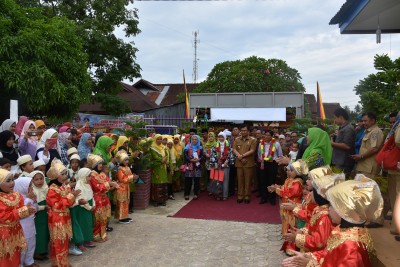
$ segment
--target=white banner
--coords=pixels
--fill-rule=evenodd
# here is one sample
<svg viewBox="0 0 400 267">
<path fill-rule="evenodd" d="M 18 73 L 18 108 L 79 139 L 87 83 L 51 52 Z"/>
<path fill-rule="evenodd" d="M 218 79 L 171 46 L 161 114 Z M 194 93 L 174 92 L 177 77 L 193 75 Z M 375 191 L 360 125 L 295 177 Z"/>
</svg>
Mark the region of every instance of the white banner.
<svg viewBox="0 0 400 267">
<path fill-rule="evenodd" d="M 18 116 L 18 100 L 10 100 L 10 116 L 9 118 L 17 122 L 18 122 L 19 117 Z"/>
<path fill-rule="evenodd" d="M 211 121 L 240 121 L 238 120 L 245 121 L 286 121 L 286 108 L 210 108 L 211 116 Z"/>
</svg>

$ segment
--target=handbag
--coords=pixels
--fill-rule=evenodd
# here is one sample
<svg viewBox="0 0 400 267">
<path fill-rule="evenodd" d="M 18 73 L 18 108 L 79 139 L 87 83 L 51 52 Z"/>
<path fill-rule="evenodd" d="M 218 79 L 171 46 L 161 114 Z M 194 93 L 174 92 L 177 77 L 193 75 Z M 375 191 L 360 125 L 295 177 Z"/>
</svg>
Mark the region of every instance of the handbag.
<svg viewBox="0 0 400 267">
<path fill-rule="evenodd" d="M 397 163 L 400 162 L 400 148 L 396 146 L 394 135 L 392 135 L 384 145 L 380 151 L 378 153 L 375 158 L 375 161 L 383 167 L 384 169 L 389 170 L 397 170 Z"/>
<path fill-rule="evenodd" d="M 211 169 L 210 172 L 210 179 L 215 180 L 221 182 L 225 181 L 224 180 L 224 171 L 222 170 L 215 169 Z"/>
</svg>

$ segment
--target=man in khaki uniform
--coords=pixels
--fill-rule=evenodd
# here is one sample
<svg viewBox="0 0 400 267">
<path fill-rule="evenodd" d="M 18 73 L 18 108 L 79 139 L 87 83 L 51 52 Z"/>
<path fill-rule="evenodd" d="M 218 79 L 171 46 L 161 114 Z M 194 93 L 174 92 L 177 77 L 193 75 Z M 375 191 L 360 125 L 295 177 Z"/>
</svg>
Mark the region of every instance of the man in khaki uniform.
<svg viewBox="0 0 400 267">
<path fill-rule="evenodd" d="M 359 153 L 351 156 L 357 163 L 356 168 L 357 173 L 360 173 L 372 179 L 376 177 L 381 171 L 381 167 L 374 159 L 376 155 L 379 151 L 383 145 L 384 141 L 384 137 L 383 133 L 380 129 L 376 124 L 376 114 L 369 112 L 364 114 L 363 113 L 362 121 L 366 130 L 362 142 Z M 384 217 L 383 215 L 375 222 L 371 222 L 366 226 L 372 228 L 383 226 L 384 221 Z"/>
<path fill-rule="evenodd" d="M 233 151 L 236 157 L 235 164 L 237 168 L 238 186 L 238 195 L 237 202 L 242 204 L 243 200 L 246 204 L 250 203 L 251 189 L 251 179 L 252 179 L 255 162 L 254 154 L 256 150 L 256 139 L 249 136 L 249 131 L 248 126 L 243 126 L 240 128 L 241 136 L 235 139 L 233 147 Z"/>
</svg>

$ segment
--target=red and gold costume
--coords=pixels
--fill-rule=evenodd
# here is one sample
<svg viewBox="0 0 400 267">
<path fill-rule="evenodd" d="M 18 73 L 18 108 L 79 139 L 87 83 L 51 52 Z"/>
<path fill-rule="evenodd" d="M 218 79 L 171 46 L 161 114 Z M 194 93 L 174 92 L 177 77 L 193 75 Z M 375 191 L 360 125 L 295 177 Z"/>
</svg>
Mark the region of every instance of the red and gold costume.
<svg viewBox="0 0 400 267">
<path fill-rule="evenodd" d="M 25 249 L 26 243 L 21 225 L 20 226 L 19 220 L 29 216 L 28 208 L 24 204 L 24 200 L 20 193 L 16 192 L 12 192 L 8 193 L 0 192 L 0 267 L 12 267 L 20 265 L 20 255 L 22 249 Z M 7 177 L 7 175 L 5 170 L 0 169 Z"/>
<path fill-rule="evenodd" d="M 275 190 L 277 195 L 279 195 L 282 199 L 282 204 L 289 203 L 289 200 L 299 204 L 302 202 L 303 188 L 302 184 L 303 180 L 300 178 L 288 178 L 285 180 L 285 184 Z M 291 210 L 285 210 L 281 205 L 280 212 L 282 220 L 282 234 L 286 234 L 290 228 L 296 228 L 296 218 Z M 285 241 L 282 246 L 281 250 L 288 250 L 286 249 L 296 250 L 296 246 L 295 243 Z"/>
<path fill-rule="evenodd" d="M 106 228 L 108 219 L 111 215 L 111 208 L 109 199 L 107 193 L 110 189 L 110 182 L 109 184 L 110 179 L 103 173 L 99 173 L 94 170 L 92 170 L 90 184 L 92 188 L 94 196 L 94 200 L 96 204 L 94 211 L 94 225 L 93 232 L 94 240 L 97 241 L 102 240 L 106 240 L 107 236 Z"/>
<path fill-rule="evenodd" d="M 319 266 L 328 267 L 332 266 L 343 267 L 372 267 L 372 263 L 376 255 L 371 236 L 366 228 L 355 227 L 342 229 L 337 226 L 332 232 L 327 242 L 327 246 L 325 250 L 313 252 L 312 255 L 312 259 L 307 266 Z"/>
<path fill-rule="evenodd" d="M 128 218 L 129 211 L 130 189 L 129 183 L 132 182 L 134 177 L 129 167 L 123 166 L 119 166 L 117 173 L 117 178 L 119 187 L 115 190 L 116 207 L 115 214 L 115 219 L 119 220 Z"/>
<path fill-rule="evenodd" d="M 69 241 L 72 237 L 72 228 L 69 208 L 75 203 L 75 196 L 71 192 L 71 188 L 67 185 L 63 185 L 59 186 L 53 183 L 49 188 L 45 203 L 49 206 L 48 215 L 48 223 L 50 235 L 50 250 L 52 265 L 61 267 L 65 266 L 69 266 Z"/>
<path fill-rule="evenodd" d="M 304 204 L 298 205 L 293 209 L 293 213 L 297 218 L 306 222 L 307 223 L 309 223 L 310 219 L 314 209 L 318 206 L 315 202 L 312 201 L 312 191 L 305 196 Z"/>
<path fill-rule="evenodd" d="M 297 247 L 302 251 L 312 251 L 310 252 L 321 250 L 325 248 L 327 243 L 328 238 L 333 228 L 333 226 L 328 214 L 329 210 L 329 205 L 322 205 L 315 208 L 311 216 L 309 223 L 306 224 L 306 227 L 302 228 L 303 234 L 297 234 L 295 242 Z"/>
</svg>

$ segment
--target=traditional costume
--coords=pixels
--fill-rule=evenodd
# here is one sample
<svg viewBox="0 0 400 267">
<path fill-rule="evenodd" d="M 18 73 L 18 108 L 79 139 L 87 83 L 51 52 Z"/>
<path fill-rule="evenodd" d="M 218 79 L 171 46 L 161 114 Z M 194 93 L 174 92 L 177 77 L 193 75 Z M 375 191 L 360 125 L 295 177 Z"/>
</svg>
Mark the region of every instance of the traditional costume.
<svg viewBox="0 0 400 267">
<path fill-rule="evenodd" d="M 48 217 L 46 206 L 46 198 L 48 190 L 48 186 L 46 180 L 42 186 L 43 187 L 37 187 L 32 182 L 32 189 L 36 196 L 36 200 L 38 205 L 38 209 L 35 215 L 36 241 L 35 254 L 43 254 L 48 253 L 49 238 Z M 45 178 L 44 174 L 40 171 L 34 171 L 29 175 L 32 179 L 38 174 L 42 175 Z"/>
<path fill-rule="evenodd" d="M 133 182 L 134 176 L 131 171 L 130 167 L 124 165 L 124 161 L 129 158 L 128 154 L 125 150 L 121 150 L 116 153 L 116 158 L 119 164 L 118 170 L 116 175 L 118 183 L 118 189 L 117 187 L 114 194 L 116 202 L 116 207 L 115 214 L 114 218 L 119 220 L 128 219 L 129 210 L 130 192 L 130 188 L 129 183 Z"/>
<path fill-rule="evenodd" d="M 173 145 L 175 154 L 176 166 L 172 180 L 173 180 L 173 188 L 174 192 L 178 192 L 181 191 L 181 173 L 179 169 L 183 163 L 184 162 L 183 157 L 183 148 L 182 144 L 180 140 L 180 136 L 178 135 L 174 135 L 173 140 L 174 141 Z"/>
<path fill-rule="evenodd" d="M 159 134 L 156 134 L 153 138 L 153 142 L 149 150 L 151 158 L 152 173 L 151 184 L 152 182 L 151 189 L 151 198 L 155 205 L 165 205 L 168 198 L 167 185 L 168 180 L 167 173 L 167 160 L 166 156 L 167 156 L 165 148 L 162 144 L 158 145 L 156 141 L 158 138 L 163 137 Z M 163 159 L 165 159 L 165 163 L 162 163 Z"/>
<path fill-rule="evenodd" d="M 26 266 L 31 266 L 35 263 L 34 260 L 34 253 L 36 245 L 35 215 L 33 214 L 19 221 L 22 227 L 27 246 L 25 251 L 24 249 L 21 254 L 21 265 Z M 38 206 L 34 200 L 28 197 L 29 188 L 32 178 L 28 177 L 19 177 L 15 182 L 14 190 L 22 195 L 24 199 L 24 205 L 30 204 L 33 207 L 38 211 Z"/>
<path fill-rule="evenodd" d="M 209 188 L 210 192 L 216 194 L 217 199 L 221 197 L 220 194 L 222 194 L 223 199 L 227 199 L 229 191 L 229 173 L 231 162 L 234 161 L 231 146 L 230 148 L 229 143 L 226 139 L 226 135 L 224 132 L 220 132 L 217 137 L 221 136 L 225 139 L 221 143 L 218 139 L 214 146 L 211 150 L 209 164 L 209 168 L 219 171 L 224 173 L 223 178 L 221 191 L 220 193 L 218 188 L 215 193 L 215 186 L 211 186 L 215 184 L 215 180 L 210 180 Z"/>
<path fill-rule="evenodd" d="M 54 159 L 51 164 L 51 166 L 46 175 L 51 179 L 46 199 L 46 203 L 49 207 L 48 216 L 48 222 L 50 234 L 50 252 L 52 265 L 62 267 L 69 266 L 69 254 L 68 250 L 69 246 L 69 241 L 72 237 L 72 228 L 69 208 L 75 203 L 75 196 L 72 194 L 71 189 L 68 185 L 63 184 L 58 181 L 58 177 L 64 173 L 66 174 L 67 170 L 60 160 Z"/>
<path fill-rule="evenodd" d="M 318 205 L 312 212 L 310 220 L 302 230 L 303 234 L 297 234 L 295 240 L 296 246 L 302 251 L 315 251 L 324 249 L 326 246 L 328 238 L 333 228 L 333 226 L 328 214 L 329 208 L 329 203 L 326 199 L 325 192 L 331 187 L 340 182 L 344 181 L 345 177 L 344 174 L 333 174 L 329 166 L 325 166 L 310 171 L 309 175 L 311 175 L 313 180 L 313 192 L 314 200 Z"/>
<path fill-rule="evenodd" d="M 327 246 L 325 250 L 312 253 L 312 259 L 307 266 L 331 266 L 346 267 L 350 266 L 355 267 L 371 267 L 374 263 L 376 255 L 372 240 L 367 228 L 364 228 L 364 223 L 375 219 L 379 217 L 383 208 L 383 200 L 378 185 L 372 180 L 363 175 L 357 175 L 354 180 L 348 180 L 333 187 L 327 191 L 326 196 L 335 212 L 342 218 L 341 222 L 331 233 L 327 242 Z"/>
<path fill-rule="evenodd" d="M 24 199 L 20 193 L 12 191 L 8 193 L 0 192 L 0 267 L 16 267 L 20 265 L 21 250 L 26 248 L 26 243 L 21 225 L 20 220 L 29 216 L 29 211 L 27 206 L 24 206 Z M 0 168 L 0 185 L 8 179 L 13 177 L 13 174 L 6 170 Z"/>
<path fill-rule="evenodd" d="M 87 181 L 87 177 L 91 175 L 91 170 L 87 168 L 83 168 L 78 171 L 76 178 L 77 182 L 74 190 L 81 190 L 81 193 L 77 196 L 76 201 L 75 213 L 76 215 L 76 222 L 79 226 L 80 232 L 79 240 L 77 240 L 79 244 L 93 241 L 93 211 L 95 208 L 95 203 L 94 198 L 93 191 L 90 185 Z M 87 201 L 87 204 L 79 205 L 79 199 L 83 199 Z"/>
<path fill-rule="evenodd" d="M 111 208 L 109 199 L 107 193 L 110 189 L 110 180 L 103 172 L 99 172 L 94 169 L 104 160 L 99 155 L 89 154 L 87 158 L 88 160 L 89 167 L 92 168 L 90 184 L 94 194 L 94 200 L 96 204 L 94 211 L 94 224 L 93 233 L 95 241 L 107 241 L 107 234 L 106 230 L 108 218 L 111 216 Z"/>
<path fill-rule="evenodd" d="M 276 194 L 281 197 L 281 204 L 292 202 L 299 204 L 301 203 L 303 194 L 303 180 L 300 178 L 294 178 L 288 177 L 285 181 L 283 185 L 275 189 Z M 282 220 L 282 234 L 288 233 L 288 230 L 296 228 L 297 224 L 296 218 L 291 210 L 287 210 L 280 206 L 280 212 Z M 308 169 L 307 165 L 304 161 L 300 160 L 293 163 L 289 164 L 288 168 L 294 167 L 293 168 L 297 176 L 301 176 L 307 173 Z M 292 253 L 288 250 L 296 250 L 296 245 L 292 242 L 285 241 L 281 248 L 285 252 L 290 255 Z"/>
</svg>

